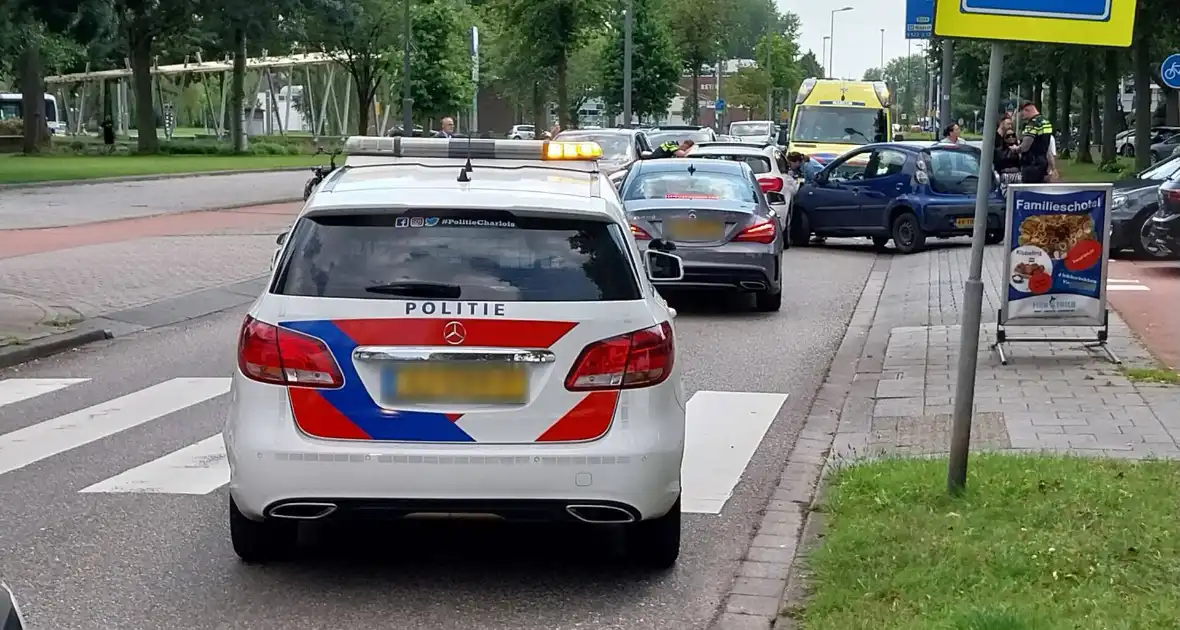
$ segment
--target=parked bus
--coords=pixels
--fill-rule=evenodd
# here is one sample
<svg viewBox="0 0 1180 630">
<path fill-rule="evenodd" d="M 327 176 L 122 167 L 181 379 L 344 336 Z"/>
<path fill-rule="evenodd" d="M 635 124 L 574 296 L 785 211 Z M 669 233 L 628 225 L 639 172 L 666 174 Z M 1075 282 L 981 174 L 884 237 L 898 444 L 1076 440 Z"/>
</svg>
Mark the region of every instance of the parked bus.
<svg viewBox="0 0 1180 630">
<path fill-rule="evenodd" d="M 54 134 L 64 134 L 67 128 L 65 115 L 59 108 L 55 97 L 49 94 L 44 94 L 45 117 L 49 131 Z M 18 93 L 0 93 L 0 120 L 15 118 L 23 118 L 23 112 L 22 95 Z"/>
<path fill-rule="evenodd" d="M 788 151 L 797 151 L 825 163 L 861 145 L 890 141 L 892 126 L 890 116 L 890 94 L 885 82 L 808 78 L 801 83 L 793 114 Z"/>
</svg>

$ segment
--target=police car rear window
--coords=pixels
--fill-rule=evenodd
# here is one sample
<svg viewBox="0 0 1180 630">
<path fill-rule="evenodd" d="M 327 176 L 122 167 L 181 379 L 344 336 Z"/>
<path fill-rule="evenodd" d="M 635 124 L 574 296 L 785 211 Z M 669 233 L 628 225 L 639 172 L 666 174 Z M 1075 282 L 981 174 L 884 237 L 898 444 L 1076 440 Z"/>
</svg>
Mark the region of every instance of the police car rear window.
<svg viewBox="0 0 1180 630">
<path fill-rule="evenodd" d="M 414 215 L 375 214 L 303 217 L 292 232 L 291 243 L 272 291 L 280 295 L 364 299 L 443 299 L 503 301 L 622 301 L 642 298 L 626 248 L 625 234 L 617 225 L 583 220 L 515 217 L 509 214 L 442 213 Z"/>
</svg>

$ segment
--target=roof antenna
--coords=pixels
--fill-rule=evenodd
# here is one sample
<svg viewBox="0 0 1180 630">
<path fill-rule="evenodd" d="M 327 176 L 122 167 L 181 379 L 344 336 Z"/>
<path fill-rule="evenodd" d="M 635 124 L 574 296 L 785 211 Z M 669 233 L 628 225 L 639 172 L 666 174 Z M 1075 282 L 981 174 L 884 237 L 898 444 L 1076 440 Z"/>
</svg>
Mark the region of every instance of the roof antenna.
<svg viewBox="0 0 1180 630">
<path fill-rule="evenodd" d="M 472 143 L 471 131 L 469 130 L 467 141 L 467 157 L 466 162 L 459 175 L 457 181 L 463 183 L 471 181 L 469 174 L 473 171 L 473 167 L 471 159 Z"/>
</svg>

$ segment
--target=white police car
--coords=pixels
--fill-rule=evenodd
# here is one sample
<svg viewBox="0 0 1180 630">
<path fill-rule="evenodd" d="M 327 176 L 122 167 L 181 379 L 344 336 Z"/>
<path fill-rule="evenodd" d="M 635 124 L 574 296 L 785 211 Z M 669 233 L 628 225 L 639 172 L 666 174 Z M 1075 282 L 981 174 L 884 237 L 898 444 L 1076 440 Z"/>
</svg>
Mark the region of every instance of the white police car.
<svg viewBox="0 0 1180 630">
<path fill-rule="evenodd" d="M 293 546 L 300 521 L 374 515 L 481 513 L 512 519 L 618 524 L 627 529 L 627 555 L 642 565 L 664 569 L 676 563 L 680 539 L 680 482 L 686 403 L 674 341 L 673 312 L 659 296 L 649 280 L 682 278 L 680 259 L 662 252 L 639 253 L 615 190 L 597 168 L 598 144 L 539 141 L 353 137 L 347 142 L 348 161 L 318 186 L 285 239 L 266 290 L 251 307 L 242 327 L 225 439 L 231 473 L 230 527 L 234 549 L 247 562 L 277 558 Z"/>
</svg>

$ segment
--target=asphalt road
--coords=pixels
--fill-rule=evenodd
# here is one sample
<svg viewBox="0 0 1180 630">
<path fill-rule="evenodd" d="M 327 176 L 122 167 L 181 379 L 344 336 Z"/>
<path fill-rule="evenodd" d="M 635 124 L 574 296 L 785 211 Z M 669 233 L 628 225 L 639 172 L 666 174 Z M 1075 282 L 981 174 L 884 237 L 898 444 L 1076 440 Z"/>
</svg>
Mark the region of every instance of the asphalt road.
<svg viewBox="0 0 1180 630">
<path fill-rule="evenodd" d="M 166 179 L 23 188 L 0 189 L 0 226 L 6 229 L 46 228 L 198 210 L 219 209 L 234 206 L 272 203 L 279 201 L 301 199 L 305 183 L 310 176 L 310 169 L 226 175 L 206 175 Z"/>
<path fill-rule="evenodd" d="M 780 313 L 727 312 L 723 306 L 679 302 L 678 335 L 688 393 L 700 390 L 790 394 L 720 514 L 686 514 L 682 560 L 671 573 L 644 576 L 619 567 L 613 555 L 618 543 L 609 533 L 476 523 L 422 523 L 361 530 L 313 530 L 298 561 L 259 568 L 240 564 L 229 545 L 225 487 L 204 494 L 82 493 L 82 489 L 217 434 L 222 428 L 228 396 L 220 396 L 5 473 L 0 488 L 0 575 L 22 599 L 32 630 L 284 629 L 356 628 L 449 629 L 592 629 L 706 628 L 727 591 L 815 393 L 821 383 L 872 265 L 873 253 L 830 247 L 788 251 L 786 299 Z M 109 341 L 1 373 L 0 379 L 85 377 L 88 381 L 0 407 L 0 441 L 4 435 L 177 377 L 225 377 L 232 368 L 241 313 L 234 311 Z M 39 447 L 0 442 L 0 464 L 23 456 L 15 450 Z"/>
</svg>

